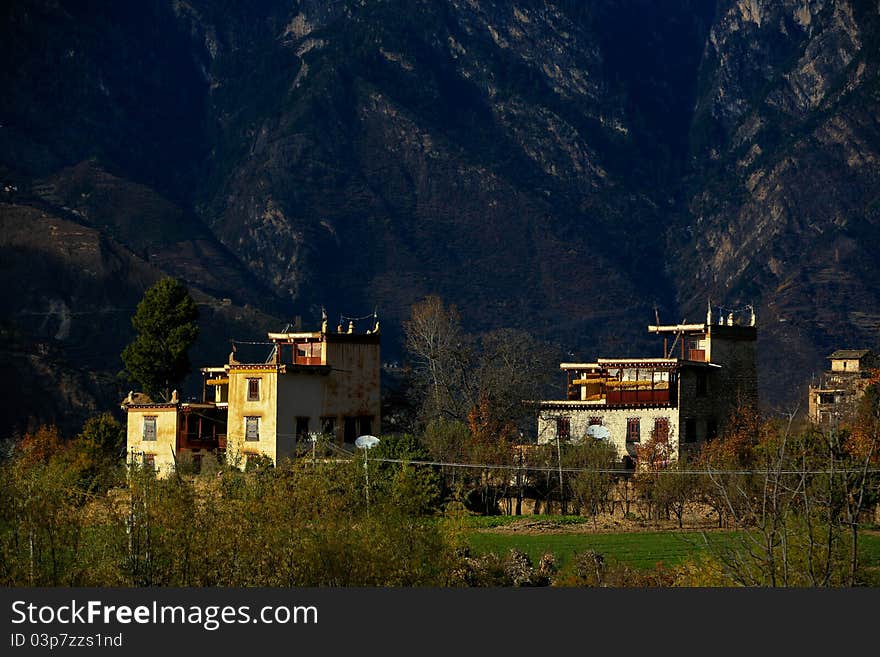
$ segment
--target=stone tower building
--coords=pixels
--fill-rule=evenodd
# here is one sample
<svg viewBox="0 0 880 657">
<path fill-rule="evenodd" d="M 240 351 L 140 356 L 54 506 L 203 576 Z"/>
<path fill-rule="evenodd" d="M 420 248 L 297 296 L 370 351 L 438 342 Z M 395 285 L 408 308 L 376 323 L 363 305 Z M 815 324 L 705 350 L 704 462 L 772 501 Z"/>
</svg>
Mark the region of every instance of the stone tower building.
<svg viewBox="0 0 880 657">
<path fill-rule="evenodd" d="M 754 311 L 743 317 L 714 315 L 709 307 L 705 324 L 648 325 L 648 331 L 664 337 L 662 357 L 644 358 L 599 358 L 593 363 L 563 363 L 559 366 L 567 375 L 567 399 L 538 402 L 538 443 L 546 443 L 558 439 L 577 442 L 591 436 L 610 441 L 626 464 L 634 464 L 639 446 L 652 437 L 668 442 L 676 454 L 717 436 L 737 408 L 754 407 L 757 403 L 756 343 L 757 329 Z"/>
</svg>

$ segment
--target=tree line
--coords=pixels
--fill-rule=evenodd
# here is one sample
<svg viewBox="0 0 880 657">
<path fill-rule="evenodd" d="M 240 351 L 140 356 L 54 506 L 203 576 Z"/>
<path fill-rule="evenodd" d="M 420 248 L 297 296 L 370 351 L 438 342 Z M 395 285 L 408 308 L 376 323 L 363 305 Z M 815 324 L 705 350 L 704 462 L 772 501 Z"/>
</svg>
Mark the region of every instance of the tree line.
<svg viewBox="0 0 880 657">
<path fill-rule="evenodd" d="M 640 446 L 636 471 L 624 471 L 614 449 L 605 442 L 587 438 L 576 444 L 534 445 L 523 439 L 534 418 L 521 400 L 539 398 L 558 349 L 520 331 L 504 330 L 467 335 L 454 308 L 431 296 L 413 307 L 405 332 L 413 369 L 407 389 L 414 412 L 407 430 L 385 435 L 364 460 L 321 443 L 311 453 L 277 465 L 251 458 L 244 473 L 219 459 L 204 458 L 198 475 L 182 461 L 171 478 L 159 480 L 151 470 L 125 463 L 125 430 L 108 412 L 90 419 L 79 434 L 66 440 L 51 426 L 9 440 L 0 454 L 0 584 L 19 586 L 294 586 L 667 585 L 852 586 L 870 581 L 859 552 L 860 531 L 878 500 L 880 453 L 880 377 L 873 380 L 854 415 L 832 429 L 797 424 L 793 417 L 766 419 L 752 409 L 738 409 L 721 437 L 675 459 L 669 441 L 652 438 Z M 528 505 L 533 513 L 570 512 L 595 525 L 602 516 L 649 521 L 670 520 L 684 528 L 688 514 L 710 516 L 715 526 L 736 532 L 737 540 L 707 549 L 704 557 L 675 572 L 660 569 L 648 575 L 627 569 L 598 553 L 577 554 L 567 569 L 559 571 L 551 554 L 534 565 L 524 553 L 473 555 L 467 545 L 468 515 L 521 514 Z M 186 343 L 195 334 L 182 331 L 159 375 L 150 375 L 152 393 L 162 397 L 187 369 Z M 183 308 L 176 316 L 185 324 L 194 321 L 179 287 L 165 283 L 162 293 L 142 303 Z M 174 313 L 139 308 L 139 315 L 164 320 Z"/>
<path fill-rule="evenodd" d="M 701 556 L 678 567 L 638 571 L 615 562 L 614 556 L 587 552 L 575 555 L 563 569 L 549 553 L 534 565 L 524 552 L 474 554 L 468 544 L 468 517 L 483 509 L 482 496 L 475 503 L 465 491 L 513 484 L 516 472 L 493 478 L 492 468 L 470 470 L 457 489 L 446 487 L 442 466 L 417 464 L 427 457 L 423 435 L 385 436 L 367 459 L 304 457 L 277 464 L 253 461 L 245 471 L 207 459 L 198 475 L 181 465 L 172 477 L 158 480 L 152 470 L 124 464 L 118 455 L 124 431 L 109 415 L 92 418 L 77 437 L 64 441 L 52 427 L 20 437 L 0 464 L 0 585 L 15 586 L 648 586 L 652 585 L 849 586 L 877 582 L 860 560 L 859 539 L 866 511 L 878 503 L 877 414 L 872 412 L 842 431 L 804 430 L 752 416 L 695 455 L 619 476 L 605 466 L 614 462 L 605 445 L 592 442 L 563 451 L 565 493 L 585 523 L 605 512 L 621 518 L 681 517 L 688 506 L 712 513 L 733 539 L 714 543 L 710 532 L 688 534 L 707 545 Z M 553 468 L 524 473 L 554 482 Z"/>
</svg>

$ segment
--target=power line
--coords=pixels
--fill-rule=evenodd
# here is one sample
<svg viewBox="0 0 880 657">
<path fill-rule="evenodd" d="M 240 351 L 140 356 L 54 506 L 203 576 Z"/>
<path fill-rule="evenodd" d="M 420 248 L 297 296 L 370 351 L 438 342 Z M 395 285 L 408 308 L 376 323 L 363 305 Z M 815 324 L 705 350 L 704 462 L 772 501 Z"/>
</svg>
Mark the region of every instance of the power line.
<svg viewBox="0 0 880 657">
<path fill-rule="evenodd" d="M 699 476 L 712 475 L 794 475 L 845 474 L 880 474 L 880 468 L 871 468 L 864 470 L 860 468 L 825 470 L 717 470 L 713 469 L 697 470 L 674 470 L 668 469 L 635 471 L 621 468 L 583 468 L 563 467 L 561 471 L 571 473 L 624 474 L 634 474 L 638 473 L 695 475 Z M 505 464 L 471 463 L 419 460 L 413 460 L 371 457 L 370 461 L 376 463 L 393 463 L 397 464 L 470 469 L 488 469 L 520 471 L 559 472 L 558 466 L 537 466 Z M 356 455 L 330 442 L 326 445 L 340 453 L 350 457 L 353 461 Z M 289 436 L 293 434 L 277 434 Z"/>
<path fill-rule="evenodd" d="M 658 470 L 632 470 L 617 468 L 569 468 L 563 467 L 562 472 L 585 472 L 609 474 L 634 474 L 640 472 L 655 474 L 712 475 L 726 474 L 747 475 L 768 475 L 843 474 L 880 473 L 880 469 L 846 469 L 824 470 L 677 470 L 662 469 Z M 558 472 L 559 468 L 555 466 L 525 466 L 502 464 L 485 464 L 463 463 L 431 461 L 409 461 L 401 459 L 370 458 L 374 462 L 382 462 L 406 464 L 479 469 L 501 469 L 514 471 L 519 470 Z"/>
<path fill-rule="evenodd" d="M 79 310 L 75 311 L 69 310 L 45 311 L 47 312 L 39 311 L 21 310 L 15 311 L 15 315 L 41 316 L 77 316 L 103 314 L 119 312 L 134 312 L 136 308 L 103 308 L 105 309 L 87 310 Z"/>
<path fill-rule="evenodd" d="M 342 320 L 356 321 L 360 321 L 373 318 L 377 315 L 375 312 L 364 316 L 358 317 L 353 317 L 342 315 L 340 315 L 340 323 L 342 323 Z"/>
</svg>

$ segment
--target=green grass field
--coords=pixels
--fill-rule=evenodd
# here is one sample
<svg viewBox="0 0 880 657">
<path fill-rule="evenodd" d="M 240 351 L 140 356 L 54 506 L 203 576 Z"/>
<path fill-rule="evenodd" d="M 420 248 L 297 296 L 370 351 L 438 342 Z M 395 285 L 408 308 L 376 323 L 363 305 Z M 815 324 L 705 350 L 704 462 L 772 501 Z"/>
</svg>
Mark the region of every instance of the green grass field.
<svg viewBox="0 0 880 657">
<path fill-rule="evenodd" d="M 553 553 L 560 568 L 576 553 L 591 550 L 598 552 L 609 560 L 625 563 L 635 568 L 650 569 L 661 563 L 668 567 L 676 565 L 707 550 L 707 541 L 718 546 L 737 540 L 737 532 L 676 532 L 670 531 L 658 532 L 540 534 L 513 534 L 472 531 L 468 535 L 469 544 L 476 553 L 495 552 L 501 556 L 513 547 L 527 553 L 535 564 L 544 553 Z M 863 534 L 860 538 L 860 550 L 862 562 L 867 568 L 880 568 L 880 534 Z M 495 526 L 507 524 L 499 521 Z"/>
<path fill-rule="evenodd" d="M 489 528 L 500 527 L 520 522 L 543 522 L 560 526 L 576 524 L 581 524 L 585 522 L 585 517 L 576 515 L 530 515 L 524 516 L 506 515 L 484 516 L 475 515 L 471 516 L 466 516 L 463 520 L 465 527 L 476 529 L 479 528 Z"/>
<path fill-rule="evenodd" d="M 563 566 L 574 553 L 592 550 L 600 553 L 608 559 L 625 563 L 637 568 L 652 568 L 661 562 L 668 566 L 677 564 L 705 549 L 702 536 L 695 532 L 648 532 L 612 534 L 540 534 L 536 535 L 471 532 L 468 537 L 469 544 L 475 552 L 504 554 L 510 549 L 515 548 L 528 554 L 535 564 L 545 552 L 555 554 L 558 566 Z M 710 540 L 732 540 L 733 534 L 710 534 Z"/>
</svg>

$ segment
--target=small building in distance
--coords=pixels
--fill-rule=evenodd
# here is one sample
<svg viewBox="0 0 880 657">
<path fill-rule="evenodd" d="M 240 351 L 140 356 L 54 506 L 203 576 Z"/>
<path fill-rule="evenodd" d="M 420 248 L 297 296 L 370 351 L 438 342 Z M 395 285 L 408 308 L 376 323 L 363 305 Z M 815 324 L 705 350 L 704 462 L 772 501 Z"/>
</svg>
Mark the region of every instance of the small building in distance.
<svg viewBox="0 0 880 657">
<path fill-rule="evenodd" d="M 538 443 L 560 440 L 579 442 L 591 435 L 611 442 L 624 463 L 631 467 L 635 464 L 639 447 L 652 437 L 669 443 L 674 454 L 678 454 L 716 436 L 736 408 L 757 405 L 756 342 L 757 329 L 754 310 L 743 319 L 731 313 L 714 321 L 710 305 L 705 323 L 648 326 L 648 331 L 664 337 L 662 357 L 600 358 L 591 363 L 561 363 L 560 368 L 566 373 L 566 399 L 538 402 Z"/>
<path fill-rule="evenodd" d="M 239 362 L 234 351 L 225 365 L 202 368 L 202 398 L 200 402 L 180 402 L 175 393 L 168 403 L 156 403 L 142 395 L 133 393 L 121 404 L 127 415 L 127 445 L 130 460 L 154 467 L 160 476 L 168 476 L 181 459 L 191 461 L 197 470 L 203 454 L 215 453 L 244 469 L 249 457 L 260 455 L 270 458 L 273 463 L 295 454 L 298 444 L 322 433 L 338 444 L 354 442 L 357 437 L 378 430 L 380 422 L 380 343 L 379 324 L 375 317 L 366 331 L 356 332 L 353 320 L 345 329 L 341 324 L 335 332 L 328 331 L 325 317 L 320 331 L 268 333 L 271 355 L 263 362 Z"/>
<path fill-rule="evenodd" d="M 877 356 L 869 349 L 858 350 L 838 350 L 827 357 L 830 362 L 830 369 L 823 372 L 815 383 L 810 386 L 808 400 L 808 412 L 812 423 L 828 426 L 852 414 L 870 382 L 872 371 L 880 365 Z"/>
</svg>

